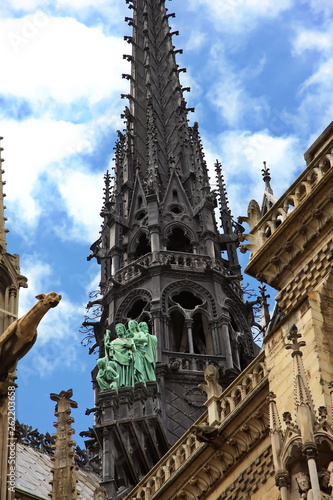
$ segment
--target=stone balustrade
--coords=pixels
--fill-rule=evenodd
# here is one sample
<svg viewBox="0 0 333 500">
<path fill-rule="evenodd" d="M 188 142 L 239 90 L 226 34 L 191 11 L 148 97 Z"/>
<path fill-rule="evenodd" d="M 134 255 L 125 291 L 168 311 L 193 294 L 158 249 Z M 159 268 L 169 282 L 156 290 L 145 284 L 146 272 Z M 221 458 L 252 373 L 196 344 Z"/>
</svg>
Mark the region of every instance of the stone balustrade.
<svg viewBox="0 0 333 500">
<path fill-rule="evenodd" d="M 209 364 L 217 363 L 221 363 L 222 367 L 225 363 L 226 359 L 225 356 L 214 356 L 203 354 L 194 354 L 188 353 L 167 351 L 163 351 L 163 360 L 170 366 L 176 366 L 178 371 L 182 371 L 191 370 L 195 369 L 199 371 L 204 371 Z"/>
<path fill-rule="evenodd" d="M 126 500 L 149 500 L 154 498 L 154 494 L 173 476 L 186 460 L 193 458 L 199 449 L 208 445 L 197 440 L 191 428 L 190 428 L 151 470 L 148 474 L 131 492 L 126 498 Z M 264 364 L 264 352 L 262 352 L 241 374 L 222 394 L 219 400 L 219 408 L 220 406 L 218 427 L 220 427 L 226 419 L 232 418 L 233 413 L 241 403 L 247 399 L 259 384 L 263 383 L 267 376 Z M 201 425 L 208 425 L 208 412 L 205 412 L 200 419 L 196 422 L 196 426 Z"/>
<path fill-rule="evenodd" d="M 242 241 L 247 240 L 251 242 L 240 245 L 241 252 L 250 250 L 253 256 L 268 239 L 290 215 L 293 211 L 297 209 L 312 192 L 317 188 L 319 183 L 325 183 L 325 178 L 331 172 L 333 164 L 333 147 L 329 153 L 315 158 L 313 161 L 310 161 L 308 166 L 305 170 L 283 195 L 277 201 L 264 216 L 261 216 L 259 205 L 253 200 L 249 203 L 248 216 L 239 218 L 239 222 L 247 222 L 250 228 L 250 234 L 242 234 Z M 322 214 L 318 214 L 318 218 Z"/>
<path fill-rule="evenodd" d="M 143 272 L 145 268 L 149 268 L 153 265 L 162 265 L 171 267 L 188 269 L 199 272 L 203 272 L 207 269 L 214 269 L 227 276 L 228 274 L 224 266 L 222 261 L 210 259 L 210 256 L 191 253 L 168 251 L 166 250 L 147 254 L 134 261 L 115 273 L 114 278 L 118 283 L 123 284 L 139 276 Z"/>
</svg>

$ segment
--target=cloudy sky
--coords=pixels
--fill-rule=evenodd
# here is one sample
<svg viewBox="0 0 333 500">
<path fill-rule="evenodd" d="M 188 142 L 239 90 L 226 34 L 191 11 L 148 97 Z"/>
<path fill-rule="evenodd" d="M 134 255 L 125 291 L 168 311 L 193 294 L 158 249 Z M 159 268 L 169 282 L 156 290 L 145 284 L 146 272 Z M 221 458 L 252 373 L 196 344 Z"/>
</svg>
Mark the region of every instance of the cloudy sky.
<svg viewBox="0 0 333 500">
<path fill-rule="evenodd" d="M 72 388 L 80 409 L 73 411 L 77 433 L 92 424 L 92 419 L 84 415 L 85 408 L 94 406 L 89 373 L 97 360 L 80 343 L 82 336 L 79 331 L 90 292 L 98 288 L 98 266 L 86 260 L 90 245 L 98 238 L 100 225 L 99 213 L 102 203 L 103 173 L 111 167 L 116 130 L 123 128 L 120 116 L 124 103 L 119 94 L 128 90 L 126 80 L 121 80 L 121 74 L 130 72 L 128 64 L 121 56 L 130 49 L 122 37 L 131 30 L 122 20 L 128 13 L 124 0 L 3 0 L 1 13 L 0 133 L 3 137 L 8 236 L 8 252 L 21 255 L 21 272 L 29 279 L 29 288 L 20 292 L 21 315 L 32 306 L 37 294 L 55 290 L 63 295 L 62 303 L 42 320 L 36 345 L 19 364 L 18 420 L 44 431 L 52 431 L 54 403 L 49 400 L 49 393 Z M 261 178 L 262 161 L 266 161 L 271 170 L 273 190 L 278 197 L 304 168 L 303 152 L 332 120 L 333 70 L 333 5 L 331 0 L 194 0 L 166 0 L 167 7 L 178 15 L 171 22 L 172 28 L 181 30 L 173 42 L 185 52 L 178 57 L 178 63 L 188 68 L 181 81 L 193 90 L 187 96 L 189 106 L 197 108 L 190 120 L 199 122 L 208 163 L 211 167 L 217 157 L 222 161 L 229 194 L 230 206 L 234 216 L 246 214 L 248 201 L 253 197 L 261 202 L 264 185 Z"/>
</svg>

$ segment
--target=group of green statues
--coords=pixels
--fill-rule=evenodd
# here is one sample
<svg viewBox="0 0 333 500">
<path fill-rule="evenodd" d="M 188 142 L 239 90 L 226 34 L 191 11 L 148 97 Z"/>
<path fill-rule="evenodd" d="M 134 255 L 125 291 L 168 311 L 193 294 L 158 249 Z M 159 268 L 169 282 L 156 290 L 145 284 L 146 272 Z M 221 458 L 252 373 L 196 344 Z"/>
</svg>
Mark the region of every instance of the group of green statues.
<svg viewBox="0 0 333 500">
<path fill-rule="evenodd" d="M 149 328 L 146 322 L 139 323 L 133 319 L 128 322 L 128 330 L 123 323 L 118 323 L 115 327 L 117 338 L 111 341 L 109 329 L 107 330 L 104 339 L 105 357 L 98 359 L 97 363 L 98 371 L 96 379 L 101 391 L 112 389 L 117 391 L 119 387 L 134 387 L 135 383 L 145 383 L 149 381 L 156 381 L 155 369 L 156 365 L 156 354 L 157 336 L 149 334 Z"/>
</svg>

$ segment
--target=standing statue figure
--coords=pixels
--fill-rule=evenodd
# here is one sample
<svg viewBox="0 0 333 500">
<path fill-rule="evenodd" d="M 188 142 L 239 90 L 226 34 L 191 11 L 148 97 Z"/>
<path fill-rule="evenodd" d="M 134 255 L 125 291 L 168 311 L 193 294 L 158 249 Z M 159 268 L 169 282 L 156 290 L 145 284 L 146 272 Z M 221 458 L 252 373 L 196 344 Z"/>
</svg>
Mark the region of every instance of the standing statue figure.
<svg viewBox="0 0 333 500">
<path fill-rule="evenodd" d="M 149 328 L 147 322 L 142 322 L 139 324 L 134 320 L 130 320 L 128 324 L 129 333 L 132 337 L 136 347 L 136 352 L 134 358 L 135 378 L 135 382 L 140 382 L 145 383 L 149 381 L 156 381 L 156 375 L 155 371 L 156 365 L 156 352 L 157 336 L 149 334 Z"/>
<path fill-rule="evenodd" d="M 106 340 L 106 348 L 109 359 L 115 362 L 116 370 L 119 376 L 118 383 L 118 387 L 125 386 L 129 386 L 134 387 L 134 360 L 133 358 L 136 348 L 133 338 L 129 338 L 128 332 L 123 324 L 120 323 L 116 325 L 115 330 L 118 338 L 108 343 L 108 337 Z"/>
<path fill-rule="evenodd" d="M 97 362 L 97 366 L 99 370 L 96 377 L 99 387 L 101 391 L 110 389 L 118 391 L 118 386 L 119 374 L 118 374 L 116 362 L 109 360 L 107 355 L 103 358 L 99 358 Z"/>
</svg>

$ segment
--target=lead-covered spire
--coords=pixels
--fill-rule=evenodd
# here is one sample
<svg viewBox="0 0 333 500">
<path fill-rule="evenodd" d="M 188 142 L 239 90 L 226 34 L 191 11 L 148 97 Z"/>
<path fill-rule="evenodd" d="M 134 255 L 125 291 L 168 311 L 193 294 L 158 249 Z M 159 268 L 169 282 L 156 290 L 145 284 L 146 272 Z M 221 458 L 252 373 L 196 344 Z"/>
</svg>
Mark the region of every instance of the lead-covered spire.
<svg viewBox="0 0 333 500">
<path fill-rule="evenodd" d="M 173 44 L 173 37 L 179 33 L 169 27 L 169 19 L 176 16 L 169 13 L 163 0 L 127 0 L 133 16 L 124 18 L 132 28 L 132 36 L 125 36 L 125 40 L 132 46 L 132 53 L 123 56 L 131 62 L 131 72 L 122 76 L 130 82 L 130 94 L 122 94 L 122 98 L 128 98 L 129 104 L 123 116 L 126 120 L 125 156 L 121 166 L 124 172 L 122 184 L 133 183 L 136 167 L 138 165 L 145 180 L 158 184 L 161 196 L 168 184 L 170 165 L 173 162 L 184 183 L 193 172 L 204 177 L 204 181 L 199 183 L 207 185 L 208 179 L 197 129 L 188 126 L 188 111 L 193 111 L 193 108 L 188 108 L 184 96 L 184 91 L 190 89 L 181 87 L 179 73 L 187 71 L 177 64 L 175 55 L 182 50 L 176 50 Z M 188 188 L 189 196 L 194 195 L 195 185 Z M 196 204 L 193 198 L 192 205 Z"/>
</svg>

